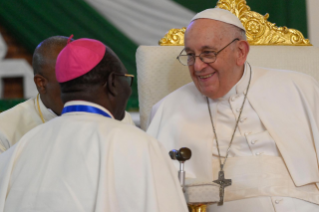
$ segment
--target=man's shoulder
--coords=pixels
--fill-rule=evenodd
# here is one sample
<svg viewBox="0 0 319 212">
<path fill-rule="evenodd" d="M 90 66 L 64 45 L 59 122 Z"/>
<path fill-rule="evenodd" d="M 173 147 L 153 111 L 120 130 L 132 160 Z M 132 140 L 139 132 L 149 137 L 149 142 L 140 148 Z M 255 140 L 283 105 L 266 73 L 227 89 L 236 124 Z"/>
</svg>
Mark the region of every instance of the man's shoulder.
<svg viewBox="0 0 319 212">
<path fill-rule="evenodd" d="M 89 129 L 83 134 L 100 135 L 97 137 L 104 138 L 99 140 L 101 142 L 108 142 L 113 139 L 123 143 L 132 142 L 136 144 L 141 143 L 146 143 L 154 139 L 143 131 L 134 125 L 129 124 L 116 120 L 104 117 L 104 116 L 88 114 L 82 114 L 80 115 L 63 115 L 52 120 L 39 126 L 32 130 L 30 134 L 37 135 L 38 131 L 44 132 L 59 131 L 63 132 L 68 131 L 72 131 L 69 133 L 76 133 L 80 129 L 84 128 Z M 69 129 L 65 129 L 64 125 L 65 126 L 74 126 Z"/>
<path fill-rule="evenodd" d="M 292 85 L 299 87 L 309 87 L 313 85 L 317 87 L 318 83 L 312 76 L 301 72 L 289 70 L 275 69 L 266 68 L 258 67 L 252 67 L 253 71 L 252 85 L 253 84 L 265 84 L 274 86 L 278 87 Z"/>
<path fill-rule="evenodd" d="M 34 102 L 34 98 L 33 98 L 19 104 L 12 108 L 0 113 L 0 145 L 4 146 L 4 150 L 8 148 L 14 144 L 27 132 L 39 124 L 35 119 L 34 121 L 34 115 L 37 113 L 35 107 Z"/>
<path fill-rule="evenodd" d="M 168 95 L 166 96 L 182 95 L 186 93 L 188 94 L 190 93 L 199 94 L 199 92 L 196 87 L 194 83 L 192 82 L 189 83 L 177 89 Z"/>
<path fill-rule="evenodd" d="M 13 116 L 17 116 L 18 114 L 25 115 L 27 115 L 24 113 L 29 113 L 31 109 L 32 110 L 35 110 L 34 99 L 36 98 L 32 98 L 30 99 L 25 101 L 7 110 L 0 113 L 0 119 L 10 116 L 10 118 L 13 114 Z"/>
<path fill-rule="evenodd" d="M 200 96 L 202 96 L 202 95 L 198 90 L 193 82 L 191 82 L 177 89 L 171 93 L 166 96 L 154 105 L 154 107 L 158 107 L 159 105 L 166 104 L 166 105 L 169 104 L 175 105 L 180 103 L 184 103 L 184 102 Z"/>
<path fill-rule="evenodd" d="M 111 124 L 107 123 L 103 123 L 107 126 L 105 127 L 109 127 L 112 129 L 108 132 L 105 133 L 109 135 L 111 134 L 116 135 L 119 139 L 120 140 L 124 142 L 133 142 L 137 144 L 146 144 L 155 140 L 154 138 L 150 136 L 142 130 L 136 126 L 123 123 L 120 121 L 112 120 L 112 122 Z"/>
<path fill-rule="evenodd" d="M 39 122 L 33 119 L 38 116 L 34 101 L 34 97 L 30 99 L 15 106 L 14 107 L 0 113 L 0 128 L 7 128 L 11 126 L 12 124 L 16 128 L 20 125 L 34 125 L 33 121 L 34 122 Z M 34 120 L 32 121 L 30 123 L 30 120 Z"/>
<path fill-rule="evenodd" d="M 299 80 L 306 80 L 314 81 L 315 79 L 311 76 L 307 74 L 301 72 L 289 70 L 279 69 L 275 69 L 260 67 L 255 67 L 253 66 L 252 68 L 255 75 L 257 75 L 257 77 L 262 77 L 260 76 L 267 77 L 271 77 L 275 80 L 282 80 L 286 81 L 295 80 L 301 81 Z"/>
</svg>

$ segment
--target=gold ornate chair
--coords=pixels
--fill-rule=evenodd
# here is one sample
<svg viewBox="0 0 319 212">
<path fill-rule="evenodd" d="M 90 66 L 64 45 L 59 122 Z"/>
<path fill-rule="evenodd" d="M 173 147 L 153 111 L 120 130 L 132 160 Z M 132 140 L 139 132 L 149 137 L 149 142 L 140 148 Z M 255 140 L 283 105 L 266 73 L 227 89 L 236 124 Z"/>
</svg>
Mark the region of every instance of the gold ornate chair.
<svg viewBox="0 0 319 212">
<path fill-rule="evenodd" d="M 270 68 L 298 71 L 311 75 L 317 80 L 319 80 L 319 48 L 313 47 L 310 43 L 298 30 L 290 29 L 286 27 L 277 27 L 273 24 L 267 21 L 268 13 L 264 16 L 250 10 L 245 1 L 231 0 L 219 0 L 217 7 L 228 10 L 235 14 L 242 22 L 246 29 L 246 33 L 247 39 L 251 46 L 250 52 L 247 60 L 251 65 Z M 147 121 L 151 111 L 152 106 L 168 94 L 191 81 L 187 67 L 180 64 L 176 58 L 183 48 L 185 27 L 181 29 L 172 29 L 159 42 L 160 46 L 140 46 L 137 51 L 136 55 L 138 79 L 138 87 L 140 108 L 141 128 L 145 130 L 147 127 Z"/>
</svg>

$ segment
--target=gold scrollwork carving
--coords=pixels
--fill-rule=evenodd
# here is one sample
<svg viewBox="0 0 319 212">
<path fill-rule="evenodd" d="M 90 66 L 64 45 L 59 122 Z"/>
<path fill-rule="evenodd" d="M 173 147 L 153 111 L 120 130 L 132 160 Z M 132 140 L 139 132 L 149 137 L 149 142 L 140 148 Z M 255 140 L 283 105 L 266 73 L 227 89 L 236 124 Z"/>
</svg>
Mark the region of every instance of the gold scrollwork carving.
<svg viewBox="0 0 319 212">
<path fill-rule="evenodd" d="M 207 207 L 208 206 L 204 204 L 200 204 L 198 205 L 188 205 L 189 212 L 206 212 Z"/>
<path fill-rule="evenodd" d="M 300 31 L 293 29 L 289 29 L 286 27 L 276 27 L 275 24 L 268 22 L 269 15 L 262 16 L 261 14 L 251 11 L 249 6 L 247 6 L 245 0 L 219 0 L 217 4 L 217 8 L 225 9 L 230 11 L 234 14 L 240 19 L 246 30 L 246 34 L 248 42 L 252 45 L 304 45 L 308 46 L 311 45 L 309 40 L 304 38 L 304 37 Z"/>
<path fill-rule="evenodd" d="M 278 27 L 266 20 L 269 18 L 269 13 L 264 16 L 256 12 L 252 11 L 247 4 L 245 0 L 219 0 L 216 7 L 228 10 L 234 14 L 239 18 L 246 30 L 247 41 L 248 41 L 250 45 L 281 45 L 304 46 L 311 46 L 310 41 L 304 37 L 300 31 L 294 29 L 290 29 L 286 27 Z M 184 27 L 181 29 L 171 29 L 159 42 L 160 45 L 184 45 L 184 35 L 186 28 Z"/>
<path fill-rule="evenodd" d="M 166 46 L 183 46 L 184 44 L 184 36 L 186 29 L 186 27 L 184 27 L 180 29 L 176 29 L 174 28 L 169 30 L 169 32 L 159 41 L 159 45 Z"/>
</svg>

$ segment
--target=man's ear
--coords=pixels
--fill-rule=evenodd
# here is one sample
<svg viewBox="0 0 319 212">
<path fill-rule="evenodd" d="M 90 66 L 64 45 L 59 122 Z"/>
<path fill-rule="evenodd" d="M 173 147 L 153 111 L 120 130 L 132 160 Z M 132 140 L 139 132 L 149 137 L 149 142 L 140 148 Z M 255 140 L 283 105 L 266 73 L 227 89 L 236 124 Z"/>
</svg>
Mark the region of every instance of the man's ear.
<svg viewBox="0 0 319 212">
<path fill-rule="evenodd" d="M 238 56 L 237 61 L 236 61 L 238 66 L 242 66 L 245 62 L 247 58 L 249 51 L 250 48 L 248 42 L 244 40 L 240 40 L 238 43 Z"/>
<path fill-rule="evenodd" d="M 116 87 L 117 89 L 117 85 L 115 81 L 115 75 L 112 73 L 114 72 L 110 73 L 107 79 L 106 86 L 106 87 L 108 91 L 111 95 L 116 96 L 118 93 Z"/>
<path fill-rule="evenodd" d="M 41 75 L 40 74 L 36 74 L 34 77 L 34 81 L 36 85 L 37 89 L 40 94 L 44 94 L 48 91 L 46 91 L 47 79 Z"/>
</svg>

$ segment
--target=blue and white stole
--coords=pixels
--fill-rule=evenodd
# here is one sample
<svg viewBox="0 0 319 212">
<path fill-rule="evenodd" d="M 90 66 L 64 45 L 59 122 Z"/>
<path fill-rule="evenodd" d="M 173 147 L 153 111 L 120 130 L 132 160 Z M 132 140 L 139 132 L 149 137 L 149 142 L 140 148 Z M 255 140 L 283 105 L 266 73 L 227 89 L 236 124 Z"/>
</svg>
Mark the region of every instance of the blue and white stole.
<svg viewBox="0 0 319 212">
<path fill-rule="evenodd" d="M 61 115 L 66 113 L 77 112 L 84 112 L 97 114 L 102 115 L 109 118 L 112 118 L 112 116 L 106 112 L 100 109 L 93 106 L 83 105 L 68 105 L 70 106 L 65 106 L 62 111 Z"/>
</svg>

